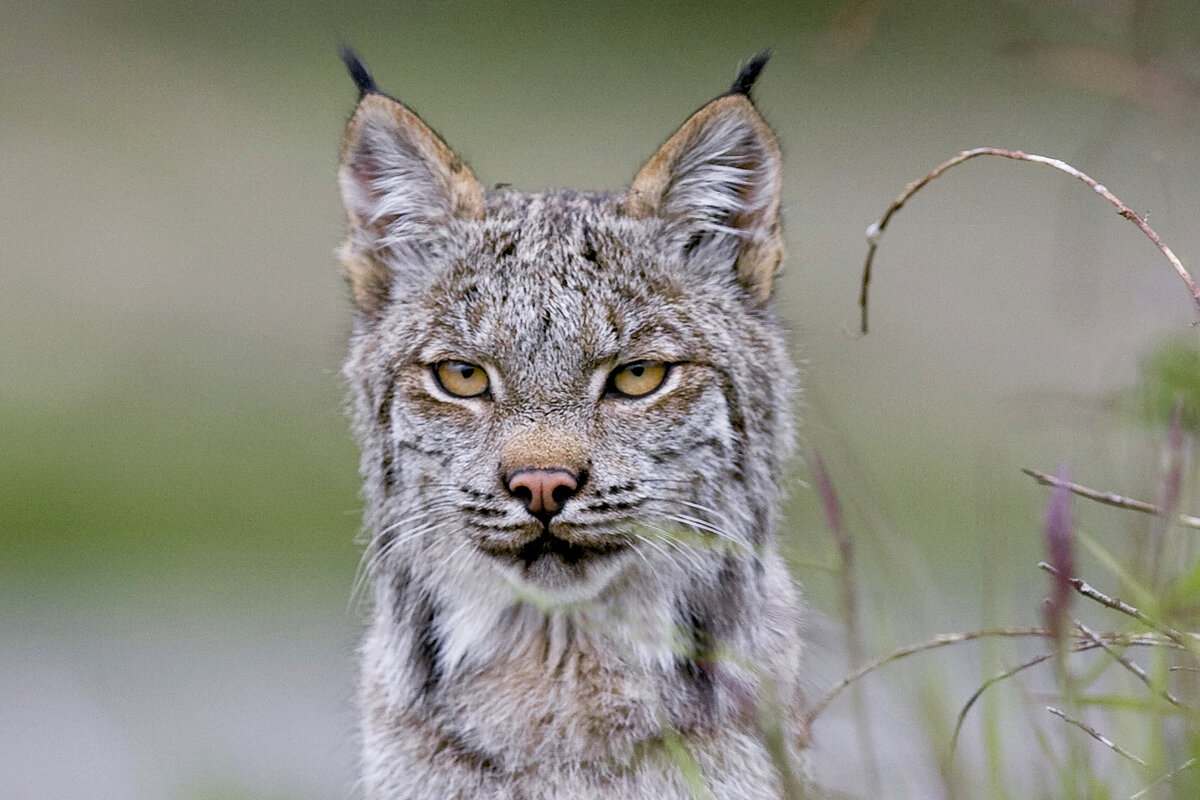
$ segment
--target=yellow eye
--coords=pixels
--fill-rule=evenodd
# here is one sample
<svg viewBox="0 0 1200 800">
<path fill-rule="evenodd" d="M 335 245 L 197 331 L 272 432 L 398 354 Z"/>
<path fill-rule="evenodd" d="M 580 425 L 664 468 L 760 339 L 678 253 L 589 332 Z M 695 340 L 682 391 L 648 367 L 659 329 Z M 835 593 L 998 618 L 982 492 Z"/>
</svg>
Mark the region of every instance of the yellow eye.
<svg viewBox="0 0 1200 800">
<path fill-rule="evenodd" d="M 475 397 L 483 394 L 488 390 L 489 382 L 486 372 L 480 366 L 460 361 L 443 361 L 436 364 L 433 371 L 440 386 L 451 395 L 462 397 Z"/>
<path fill-rule="evenodd" d="M 649 394 L 661 386 L 668 372 L 668 365 L 662 362 L 652 361 L 636 361 L 619 367 L 611 373 L 610 380 L 611 389 L 621 395 L 628 397 L 639 397 Z"/>
</svg>

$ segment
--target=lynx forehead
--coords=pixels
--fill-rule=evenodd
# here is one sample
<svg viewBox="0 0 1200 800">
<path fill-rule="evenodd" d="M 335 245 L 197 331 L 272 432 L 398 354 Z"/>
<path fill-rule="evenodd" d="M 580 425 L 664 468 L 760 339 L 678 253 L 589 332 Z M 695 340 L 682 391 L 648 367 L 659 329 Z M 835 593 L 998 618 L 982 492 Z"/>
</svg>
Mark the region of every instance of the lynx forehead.
<svg viewBox="0 0 1200 800">
<path fill-rule="evenodd" d="M 690 790 L 662 744 L 673 734 L 683 738 L 719 798 L 775 798 L 791 765 L 772 758 L 755 723 L 757 703 L 779 703 L 798 714 L 799 615 L 795 591 L 773 543 L 782 468 L 791 448 L 792 372 L 769 298 L 781 254 L 779 148 L 748 95 L 766 57 L 751 60 L 730 91 L 700 109 L 670 138 L 622 193 L 484 191 L 470 170 L 412 110 L 381 92 L 358 57 L 342 54 L 362 94 L 343 141 L 339 179 L 350 227 L 341 255 L 357 310 L 346 368 L 362 462 L 374 620 L 361 652 L 365 784 L 370 798 L 449 797 L 687 797 Z"/>
</svg>

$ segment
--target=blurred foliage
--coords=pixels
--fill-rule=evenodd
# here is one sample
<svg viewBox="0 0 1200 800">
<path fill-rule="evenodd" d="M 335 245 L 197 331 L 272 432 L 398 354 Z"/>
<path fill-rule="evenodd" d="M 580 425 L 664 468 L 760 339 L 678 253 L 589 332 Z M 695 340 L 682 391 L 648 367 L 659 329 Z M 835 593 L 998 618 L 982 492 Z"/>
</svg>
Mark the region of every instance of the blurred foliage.
<svg viewBox="0 0 1200 800">
<path fill-rule="evenodd" d="M 1177 405 L 1181 407 L 1181 424 L 1193 433 L 1200 432 L 1200 338 L 1193 336 L 1170 340 L 1155 349 L 1145 357 L 1140 367 L 1140 410 L 1147 421 L 1154 425 L 1164 427 L 1169 423 Z"/>
</svg>

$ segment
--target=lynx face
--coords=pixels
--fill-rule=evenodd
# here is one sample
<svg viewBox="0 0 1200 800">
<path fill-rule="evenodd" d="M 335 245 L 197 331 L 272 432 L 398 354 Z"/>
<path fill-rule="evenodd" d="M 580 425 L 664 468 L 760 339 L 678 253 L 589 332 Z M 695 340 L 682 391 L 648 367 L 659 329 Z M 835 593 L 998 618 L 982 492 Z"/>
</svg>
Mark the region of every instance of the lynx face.
<svg viewBox="0 0 1200 800">
<path fill-rule="evenodd" d="M 789 449 L 791 370 L 767 302 L 781 249 L 778 230 L 779 149 L 744 92 L 722 96 L 695 114 L 647 164 L 626 194 L 484 192 L 461 161 L 409 109 L 368 87 L 347 130 L 340 177 L 352 230 L 342 253 L 359 312 L 346 373 L 352 384 L 376 567 L 480 589 L 498 583 L 550 602 L 591 598 L 633 565 L 678 573 L 731 552 L 752 553 L 772 526 L 779 465 Z"/>
</svg>

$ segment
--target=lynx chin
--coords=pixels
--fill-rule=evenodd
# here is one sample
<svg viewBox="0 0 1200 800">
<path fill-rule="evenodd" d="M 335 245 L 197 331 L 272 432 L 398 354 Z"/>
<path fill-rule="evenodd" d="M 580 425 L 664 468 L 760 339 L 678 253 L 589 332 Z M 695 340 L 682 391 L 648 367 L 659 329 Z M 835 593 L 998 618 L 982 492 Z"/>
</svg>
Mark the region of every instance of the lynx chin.
<svg viewBox="0 0 1200 800">
<path fill-rule="evenodd" d="M 382 93 L 356 54 L 342 53 L 361 96 L 344 134 L 338 177 L 350 228 L 340 254 L 357 310 L 345 370 L 361 457 L 373 616 L 361 648 L 362 767 L 365 795 L 373 800 L 668 800 L 710 795 L 718 800 L 778 800 L 803 771 L 800 681 L 801 605 L 775 543 L 782 478 L 792 447 L 793 371 L 770 297 L 781 256 L 779 147 L 749 95 L 767 56 L 750 60 L 729 91 L 700 108 L 654 154 L 623 193 L 486 191 L 459 157 L 409 107 Z"/>
</svg>

